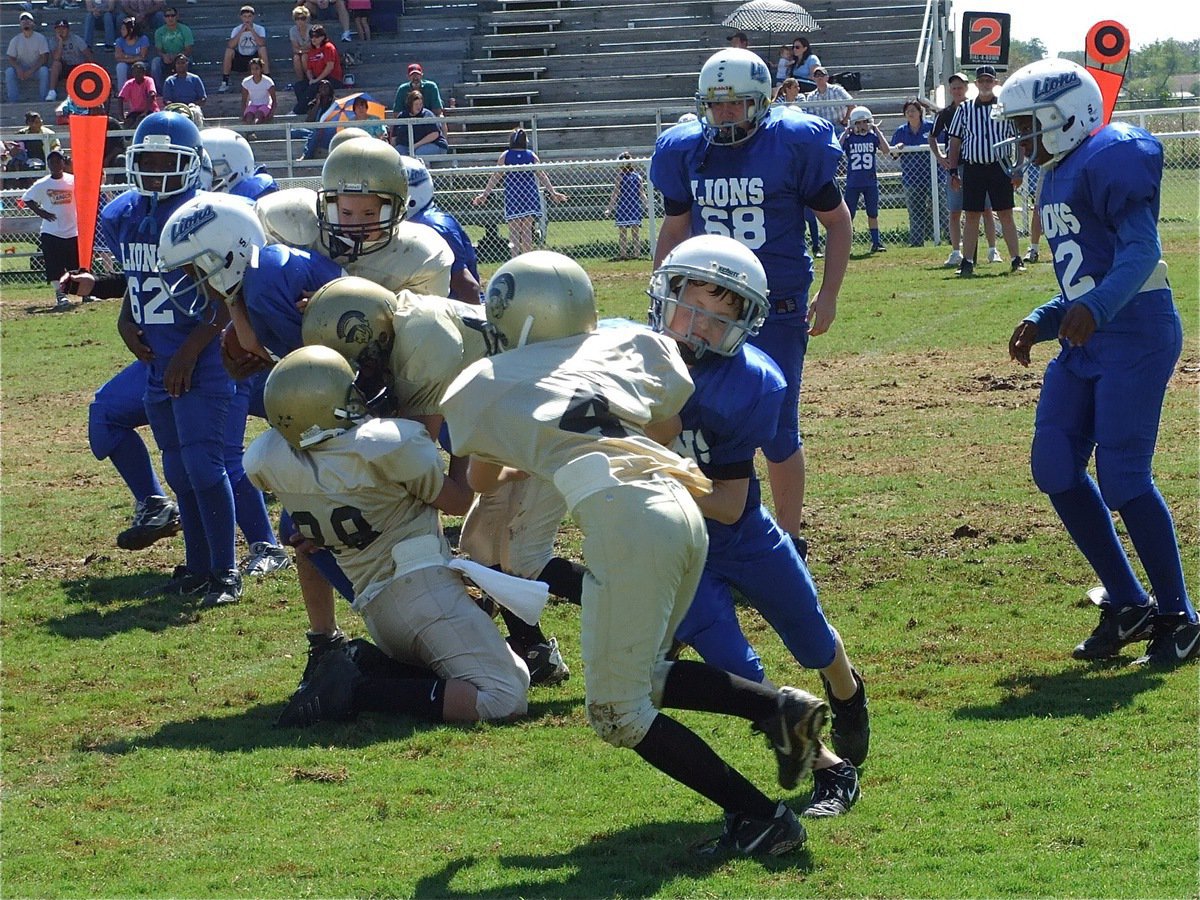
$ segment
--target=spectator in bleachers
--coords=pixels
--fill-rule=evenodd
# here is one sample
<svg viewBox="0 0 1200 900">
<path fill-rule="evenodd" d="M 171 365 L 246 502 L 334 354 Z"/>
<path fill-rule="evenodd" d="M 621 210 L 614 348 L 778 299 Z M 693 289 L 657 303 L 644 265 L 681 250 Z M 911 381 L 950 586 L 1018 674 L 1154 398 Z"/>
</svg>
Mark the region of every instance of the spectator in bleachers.
<svg viewBox="0 0 1200 900">
<path fill-rule="evenodd" d="M 742 49 L 749 49 L 749 43 L 748 36 L 741 30 L 726 38 L 730 47 Z"/>
<path fill-rule="evenodd" d="M 165 23 L 165 17 L 163 13 L 165 6 L 164 0 L 122 0 L 121 7 L 125 17 L 137 20 L 139 32 L 146 35 L 153 35 L 159 27 Z"/>
<path fill-rule="evenodd" d="M 272 79 L 264 74 L 261 60 L 250 60 L 250 75 L 243 79 L 241 84 L 242 104 L 242 121 L 251 125 L 269 122 L 273 119 L 277 105 L 275 85 Z"/>
<path fill-rule="evenodd" d="M 142 118 L 156 110 L 157 100 L 157 89 L 153 78 L 147 75 L 147 68 L 144 62 L 134 62 L 130 68 L 131 76 L 121 87 L 117 95 L 122 100 L 123 120 L 123 128 L 132 130 Z"/>
<path fill-rule="evenodd" d="M 371 115 L 369 108 L 369 102 L 366 96 L 360 95 L 354 99 L 352 106 L 352 115 L 357 127 L 371 137 L 388 141 L 388 127 L 382 121 L 382 117 Z"/>
<path fill-rule="evenodd" d="M 60 143 L 54 131 L 43 125 L 41 116 L 37 111 L 30 109 L 25 114 L 25 126 L 17 130 L 15 140 L 4 141 L 5 167 L 6 172 L 29 171 L 44 172 L 48 155 L 52 150 L 60 148 Z M 8 185 L 12 187 L 27 187 L 32 181 L 24 181 Z"/>
<path fill-rule="evenodd" d="M 176 59 L 182 55 L 189 57 L 193 56 L 194 37 L 190 28 L 179 21 L 179 15 L 176 7 L 172 6 L 164 10 L 165 24 L 157 29 L 154 34 L 155 54 L 151 62 L 151 73 L 157 83 L 162 84 L 168 73 L 174 71 Z"/>
<path fill-rule="evenodd" d="M 93 58 L 90 49 L 82 37 L 71 32 L 69 22 L 65 19 L 59 19 L 55 25 L 55 37 L 50 74 L 50 87 L 45 96 L 46 101 L 57 101 L 57 87 L 61 79 L 65 79 L 74 67 L 85 62 L 91 62 Z"/>
<path fill-rule="evenodd" d="M 149 56 L 150 44 L 149 38 L 142 34 L 135 18 L 124 18 L 120 26 L 120 34 L 114 46 L 116 81 L 118 88 L 128 80 L 131 65 L 137 62 L 146 62 Z"/>
<path fill-rule="evenodd" d="M 314 159 L 323 154 L 327 149 L 336 129 L 332 127 L 325 128 L 315 127 L 311 129 L 297 129 L 295 134 L 305 140 L 305 145 L 299 160 L 302 161 Z M 306 113 L 306 120 L 315 123 L 320 122 L 323 115 L 332 107 L 335 100 L 334 87 L 328 79 L 323 79 L 315 85 L 315 92 L 309 101 Z"/>
<path fill-rule="evenodd" d="M 543 213 L 542 198 L 538 187 L 539 181 L 555 202 L 566 202 L 568 196 L 556 190 L 545 172 L 525 168 L 515 171 L 495 172 L 490 176 L 482 192 L 472 200 L 472 206 L 482 206 L 502 176 L 504 180 L 504 217 L 508 228 L 510 253 L 514 257 L 534 249 L 534 223 Z M 499 155 L 496 166 L 517 166 L 526 167 L 540 162 L 536 154 L 529 150 L 526 131 L 519 127 L 511 133 L 508 149 Z"/>
<path fill-rule="evenodd" d="M 350 26 L 349 14 L 344 0 L 304 0 L 306 5 L 315 21 L 327 21 L 335 17 L 339 23 L 342 31 L 341 39 L 344 43 L 351 41 L 353 36 Z"/>
<path fill-rule="evenodd" d="M 294 111 L 297 116 L 304 116 L 308 114 L 318 85 L 323 81 L 328 81 L 333 88 L 341 88 L 343 84 L 343 71 L 339 52 L 335 44 L 329 40 L 324 26 L 317 24 L 310 29 L 309 42 L 305 57 L 306 76 L 296 81 L 294 87 L 297 101 Z"/>
<path fill-rule="evenodd" d="M 812 50 L 810 42 L 806 37 L 798 36 L 792 42 L 790 46 L 783 49 L 777 65 L 776 80 L 780 82 L 789 77 L 796 79 L 803 91 L 808 92 L 818 89 L 813 72 L 822 65 L 820 59 Z"/>
<path fill-rule="evenodd" d="M 54 311 L 70 310 L 71 304 L 59 280 L 65 271 L 78 265 L 78 235 L 74 195 L 74 176 L 65 171 L 65 159 L 61 150 L 55 149 L 49 152 L 46 159 L 48 174 L 34 182 L 27 190 L 21 199 L 22 204 L 33 211 L 42 220 L 40 224 L 40 238 L 44 264 L 44 273 L 48 283 L 54 287 L 56 298 Z"/>
<path fill-rule="evenodd" d="M 444 131 L 433 112 L 425 107 L 423 96 L 421 90 L 411 89 L 405 98 L 404 111 L 398 114 L 398 118 L 422 120 L 420 124 L 396 123 L 393 132 L 393 143 L 402 154 L 413 156 L 427 156 L 447 153 L 448 145 Z"/>
<path fill-rule="evenodd" d="M 173 61 L 174 72 L 162 84 L 162 98 L 165 103 L 181 103 L 191 106 L 203 107 L 207 98 L 206 89 L 201 78 L 189 71 L 190 57 L 185 54 L 178 54 Z"/>
<path fill-rule="evenodd" d="M 306 79 L 306 58 L 312 21 L 311 13 L 305 5 L 299 5 L 292 10 L 293 25 L 289 30 L 289 38 L 292 48 L 292 57 L 294 74 L 297 80 Z"/>
<path fill-rule="evenodd" d="M 775 102 L 783 104 L 791 104 L 796 102 L 800 96 L 800 84 L 795 78 L 789 77 L 784 79 L 775 98 Z"/>
<path fill-rule="evenodd" d="M 372 0 L 346 0 L 348 10 L 352 15 L 354 26 L 360 40 L 365 41 L 371 41 L 370 23 L 369 19 L 372 7 Z"/>
<path fill-rule="evenodd" d="M 824 104 L 805 107 L 806 111 L 832 122 L 837 126 L 846 127 L 853 104 L 851 95 L 842 85 L 830 83 L 827 69 L 818 64 L 811 72 L 816 85 L 815 89 L 804 96 L 805 101 L 816 104 Z"/>
<path fill-rule="evenodd" d="M 93 40 L 97 23 L 102 26 L 104 34 L 104 42 L 101 46 L 112 47 L 116 42 L 118 16 L 116 0 L 86 0 L 85 8 L 83 38 L 89 46 L 95 46 Z"/>
<path fill-rule="evenodd" d="M 34 30 L 34 18 L 31 13 L 24 11 L 19 14 L 19 31 L 10 41 L 7 48 L 7 66 L 5 74 L 6 95 L 8 103 L 17 103 L 20 98 L 20 84 L 36 75 L 38 86 L 37 100 L 42 100 L 50 89 L 49 80 L 50 46 L 45 36 Z"/>
<path fill-rule="evenodd" d="M 407 66 L 408 82 L 399 84 L 393 104 L 393 115 L 397 117 L 404 116 L 407 96 L 413 89 L 421 92 L 425 108 L 431 111 L 433 115 L 441 117 L 444 113 L 442 100 L 438 86 L 435 82 L 424 78 L 423 68 L 420 63 L 413 62 Z"/>
<path fill-rule="evenodd" d="M 249 74 L 249 61 L 254 58 L 262 60 L 264 73 L 270 73 L 269 55 L 266 44 L 266 29 L 255 22 L 256 12 L 253 6 L 245 5 L 239 9 L 240 24 L 233 28 L 224 53 L 222 68 L 222 81 L 218 90 L 222 93 L 229 91 L 229 79 L 232 71 L 244 75 Z"/>
<path fill-rule="evenodd" d="M 905 102 L 903 108 L 905 122 L 896 129 L 891 140 L 892 155 L 900 160 L 901 175 L 909 221 L 909 246 L 920 247 L 932 234 L 932 192 L 933 182 L 931 177 L 930 158 L 927 152 L 899 152 L 909 148 L 927 148 L 929 136 L 933 128 L 932 121 L 924 117 L 923 105 L 918 99 L 910 99 Z"/>
</svg>

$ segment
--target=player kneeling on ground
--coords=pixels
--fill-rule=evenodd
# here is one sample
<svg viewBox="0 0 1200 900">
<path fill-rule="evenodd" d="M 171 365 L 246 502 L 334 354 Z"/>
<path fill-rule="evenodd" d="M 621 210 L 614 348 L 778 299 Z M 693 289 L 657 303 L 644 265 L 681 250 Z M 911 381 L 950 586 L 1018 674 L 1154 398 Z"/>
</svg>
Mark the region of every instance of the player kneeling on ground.
<svg viewBox="0 0 1200 900">
<path fill-rule="evenodd" d="M 374 642 L 393 661 L 429 670 L 399 679 L 391 668 L 359 667 L 343 647 L 324 653 L 314 674 L 292 698 L 279 723 L 303 725 L 322 718 L 346 718 L 363 709 L 403 713 L 437 721 L 467 722 L 524 715 L 529 677 L 524 664 L 514 656 L 489 617 L 468 597 L 460 574 L 448 567 L 450 552 L 440 529 L 438 509 L 461 515 L 471 502 L 471 490 L 444 477 L 437 447 L 420 424 L 402 419 L 371 419 L 355 386 L 353 369 L 335 350 L 306 346 L 287 355 L 270 373 L 263 394 L 270 430 L 254 441 L 245 453 L 245 469 L 257 485 L 278 495 L 307 539 L 333 550 L 355 586 L 354 609 L 361 615 Z"/>
<path fill-rule="evenodd" d="M 666 661 L 673 633 L 692 599 L 702 571 L 708 540 L 693 494 L 704 496 L 712 486 L 691 461 L 674 454 L 649 435 L 679 411 L 694 388 L 674 342 L 641 327 L 599 329 L 591 281 L 577 263 L 562 255 L 543 251 L 520 255 L 499 268 L 487 286 L 486 312 L 507 350 L 470 366 L 451 384 L 440 404 L 457 453 L 471 454 L 470 483 L 481 493 L 501 482 L 526 476 L 553 483 L 582 531 L 585 563 L 581 625 L 588 719 L 598 736 L 614 746 L 631 748 L 652 766 L 716 803 L 725 813 L 725 832 L 702 850 L 781 855 L 805 843 L 805 828 L 786 804 L 772 800 L 723 760 L 699 735 L 658 709 L 681 708 L 717 712 L 747 719 L 768 736 L 778 762 L 780 783 L 790 790 L 810 769 L 828 709 L 824 702 L 800 690 L 762 686 L 702 663 Z"/>
</svg>

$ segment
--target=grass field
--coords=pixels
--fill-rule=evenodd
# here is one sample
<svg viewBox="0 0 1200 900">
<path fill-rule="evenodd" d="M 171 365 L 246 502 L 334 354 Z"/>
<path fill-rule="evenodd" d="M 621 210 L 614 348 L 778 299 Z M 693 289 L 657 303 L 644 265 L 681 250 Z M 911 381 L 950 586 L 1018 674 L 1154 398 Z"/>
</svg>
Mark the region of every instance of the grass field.
<svg viewBox="0 0 1200 900">
<path fill-rule="evenodd" d="M 8 896 L 504 896 L 621 897 L 1042 896 L 1196 897 L 1197 891 L 1197 666 L 1163 674 L 1128 668 L 1133 652 L 1104 665 L 1075 663 L 1068 651 L 1096 622 L 1083 594 L 1095 581 L 1028 475 L 1028 446 L 1042 368 L 1056 348 L 1041 344 L 1029 371 L 1008 362 L 1005 343 L 1017 320 L 1054 291 L 1049 265 L 1014 278 L 987 264 L 966 284 L 938 266 L 945 252 L 936 248 L 854 257 L 833 330 L 810 345 L 802 415 L 810 463 L 806 533 L 823 604 L 869 684 L 874 738 L 860 802 L 846 818 L 811 823 L 807 850 L 778 860 L 696 861 L 688 846 L 720 830 L 717 810 L 627 753 L 603 745 L 585 724 L 577 609 L 552 606 L 547 619 L 575 672 L 563 686 L 533 690 L 529 718 L 512 726 L 440 727 L 374 716 L 300 732 L 271 727 L 304 663 L 303 610 L 291 572 L 252 586 L 239 606 L 200 613 L 188 602 L 136 598 L 182 557 L 178 538 L 137 554 L 114 549 L 131 504 L 110 465 L 96 461 L 87 449 L 86 412 L 92 390 L 126 362 L 110 302 L 45 316 L 46 290 L 5 289 L 0 315 L 3 341 L 2 608 L 3 895 Z M 1197 414 L 1200 355 L 1195 222 L 1167 226 L 1164 237 L 1187 340 L 1166 405 L 1156 464 L 1157 480 L 1176 517 L 1189 585 L 1196 585 L 1199 559 Z M 774 759 L 743 722 L 688 713 L 682 717 L 754 781 L 774 792 Z M 589 263 L 604 313 L 642 317 L 646 263 Z M 773 680 L 818 690 L 816 675 L 799 670 L 753 612 L 743 617 Z M 564 552 L 578 555 L 578 533 L 569 525 L 560 533 Z M 359 620 L 342 607 L 342 626 L 361 634 Z"/>
</svg>

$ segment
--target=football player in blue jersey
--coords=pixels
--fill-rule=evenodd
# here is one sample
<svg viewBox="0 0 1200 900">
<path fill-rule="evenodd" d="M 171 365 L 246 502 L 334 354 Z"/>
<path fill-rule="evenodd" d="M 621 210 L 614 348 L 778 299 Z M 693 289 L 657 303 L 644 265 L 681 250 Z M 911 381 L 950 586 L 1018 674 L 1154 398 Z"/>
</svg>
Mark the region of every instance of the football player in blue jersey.
<svg viewBox="0 0 1200 900">
<path fill-rule="evenodd" d="M 185 564 L 177 568 L 165 590 L 186 595 L 202 593 L 205 607 L 235 602 L 241 597 L 241 577 L 235 563 L 233 494 L 223 460 L 223 433 L 234 388 L 220 361 L 218 336 L 229 320 L 223 305 L 213 304 L 198 315 L 190 315 L 174 303 L 166 286 L 180 274 L 159 269 L 157 241 L 170 214 L 194 195 L 199 178 L 202 149 L 200 133 L 190 119 L 171 112 L 155 112 L 140 121 L 127 155 L 127 175 L 133 187 L 110 202 L 100 214 L 100 227 L 106 243 L 118 256 L 127 286 L 117 330 L 133 355 L 149 366 L 144 408 L 162 456 L 164 473 L 176 496 L 185 543 Z M 179 225 L 182 231 L 196 223 L 186 222 Z"/>
<path fill-rule="evenodd" d="M 1010 357 L 1028 367 L 1033 344 L 1058 338 L 1061 352 L 1047 365 L 1037 411 L 1031 455 L 1034 482 L 1049 497 L 1064 526 L 1103 584 L 1092 595 L 1100 604 L 1100 624 L 1072 653 L 1077 660 L 1113 657 L 1128 643 L 1150 639 L 1139 663 L 1173 667 L 1197 655 L 1200 625 L 1187 593 L 1172 516 L 1153 480 L 1151 466 L 1165 392 L 1182 347 L 1182 326 L 1167 277 L 1157 227 L 1163 167 L 1163 147 L 1144 129 L 1124 123 L 1104 124 L 1102 96 L 1096 81 L 1082 66 L 1056 57 L 1026 65 L 1010 78 L 993 114 L 1014 122 L 1025 153 L 1043 167 L 1040 215 L 1061 293 L 1025 317 L 1009 338 Z M 1151 594 L 1140 584 L 1114 529 L 1109 510 L 1118 511 L 1150 583 Z M 1094 450 L 1098 485 L 1086 471 Z"/>
<path fill-rule="evenodd" d="M 664 196 L 666 213 L 655 251 L 656 267 L 674 247 L 690 236 L 707 233 L 732 237 L 754 252 L 766 270 L 772 299 L 765 324 L 752 342 L 774 360 L 786 377 L 787 389 L 776 434 L 764 446 L 777 521 L 805 553 L 807 544 L 799 537 L 804 493 L 805 458 L 797 421 L 803 363 L 809 337 L 825 333 L 835 320 L 837 299 L 848 261 L 851 241 L 850 215 L 834 179 L 843 153 L 830 122 L 785 106 L 771 105 L 771 76 L 764 61 L 750 51 L 729 48 L 712 55 L 702 68 L 696 98 L 699 121 L 679 124 L 660 135 L 652 158 L 650 178 Z M 805 208 L 812 208 L 828 233 L 821 288 L 810 304 L 809 295 L 815 272 L 804 238 Z"/>
<path fill-rule="evenodd" d="M 881 241 L 878 218 L 879 204 L 879 188 L 876 159 L 879 153 L 888 154 L 891 150 L 890 145 L 874 121 L 870 109 L 864 106 L 855 106 L 849 116 L 849 124 L 840 140 L 847 157 L 846 200 L 852 221 L 861 198 L 866 211 L 871 241 L 871 252 L 885 252 L 886 248 Z"/>
<path fill-rule="evenodd" d="M 426 225 L 435 230 L 446 242 L 453 252 L 454 260 L 451 270 L 450 298 L 473 304 L 480 303 L 481 288 L 475 247 L 459 222 L 450 214 L 439 207 L 433 199 L 433 181 L 425 164 L 417 158 L 401 155 L 401 161 L 408 183 L 408 221 Z"/>
<path fill-rule="evenodd" d="M 253 150 L 247 140 L 239 133 L 227 128 L 206 128 L 201 131 L 202 143 L 212 165 L 201 173 L 201 187 L 205 190 L 224 192 L 253 201 L 279 189 L 275 179 L 261 166 L 256 166 Z"/>
<path fill-rule="evenodd" d="M 650 280 L 651 326 L 678 342 L 696 389 L 679 413 L 681 453 L 694 459 L 713 483 L 713 494 L 698 499 L 709 536 L 708 556 L 694 600 L 676 632 L 676 641 L 692 646 L 706 662 L 756 682 L 765 680 L 760 658 L 745 638 L 735 614 L 734 589 L 772 625 L 800 665 L 820 671 L 833 714 L 832 740 L 836 754 L 824 747 L 814 766 L 814 791 L 804 815 L 815 817 L 845 814 L 859 797 L 858 770 L 868 753 L 869 725 L 864 682 L 851 665 L 839 635 L 825 619 L 811 575 L 798 552 L 762 504 L 753 459 L 757 449 L 773 437 L 787 386 L 778 368 L 763 352 L 745 342 L 761 325 L 767 310 L 767 276 L 751 250 L 724 236 L 704 235 L 688 239 L 672 250 Z"/>
</svg>

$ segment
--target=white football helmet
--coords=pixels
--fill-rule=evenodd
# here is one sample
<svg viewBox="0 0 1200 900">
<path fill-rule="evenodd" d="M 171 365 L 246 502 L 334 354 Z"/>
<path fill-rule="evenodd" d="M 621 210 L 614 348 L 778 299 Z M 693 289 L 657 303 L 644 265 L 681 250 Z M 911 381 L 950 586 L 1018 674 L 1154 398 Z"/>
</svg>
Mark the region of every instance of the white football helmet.
<svg viewBox="0 0 1200 900">
<path fill-rule="evenodd" d="M 561 254 L 549 251 L 532 251 L 515 257 L 498 268 L 488 283 L 484 302 L 488 322 L 495 328 L 502 346 L 510 350 L 532 343 L 552 340 L 593 331 L 598 326 L 593 287 L 587 274 L 577 262 Z"/>
<path fill-rule="evenodd" d="M 408 184 L 408 218 L 421 214 L 432 202 L 434 189 L 432 178 L 424 162 L 418 158 L 401 154 L 401 164 L 406 176 Z"/>
<path fill-rule="evenodd" d="M 760 121 L 768 114 L 771 104 L 771 75 L 764 61 L 751 51 L 737 48 L 729 48 L 717 52 L 706 61 L 700 72 L 696 97 L 697 114 L 702 123 L 705 136 L 710 142 L 731 145 L 743 142 L 749 138 Z M 741 101 L 744 105 L 744 115 L 739 121 L 720 121 L 713 115 L 712 104 Z"/>
<path fill-rule="evenodd" d="M 163 275 L 182 268 L 184 274 L 173 281 L 164 278 L 165 290 L 175 306 L 187 316 L 198 316 L 208 307 L 212 294 L 223 301 L 233 297 L 240 288 L 247 268 L 255 251 L 266 246 L 268 240 L 250 201 L 242 198 L 225 194 L 199 192 L 168 216 L 159 239 L 158 268 Z"/>
<path fill-rule="evenodd" d="M 861 122 L 865 122 L 869 123 L 873 121 L 873 116 L 871 110 L 867 107 L 861 105 L 853 107 L 849 116 L 849 124 L 853 126 Z"/>
<path fill-rule="evenodd" d="M 344 432 L 368 417 L 366 405 L 355 385 L 355 374 L 348 362 L 337 351 L 321 346 L 304 346 L 289 353 L 270 372 L 265 383 L 263 400 L 268 422 L 296 449 L 306 449 Z"/>
<path fill-rule="evenodd" d="M 649 322 L 654 331 L 667 335 L 687 345 L 699 359 L 708 350 L 726 357 L 735 355 L 749 337 L 757 333 L 767 314 L 767 279 L 764 268 L 753 252 L 732 238 L 716 235 L 700 235 L 684 241 L 671 251 L 652 275 L 648 292 L 651 299 Z M 696 282 L 713 285 L 731 292 L 742 300 L 740 311 L 736 315 L 724 316 L 686 302 L 682 298 L 687 282 Z M 708 338 L 696 333 L 700 319 L 707 319 L 703 329 Z"/>
<path fill-rule="evenodd" d="M 229 190 L 242 179 L 253 175 L 256 166 L 253 151 L 247 140 L 240 134 L 230 129 L 213 127 L 202 129 L 201 136 L 204 148 L 211 161 L 211 173 L 201 172 L 201 189 L 220 192 Z M 207 176 L 210 180 L 210 184 L 204 185 Z"/>
<path fill-rule="evenodd" d="M 1082 66 L 1062 58 L 1045 58 L 1026 65 L 1011 75 L 997 98 L 992 115 L 1001 119 L 1029 119 L 1027 131 L 1023 122 L 1017 127 L 1019 137 L 1002 142 L 998 147 L 1012 143 L 1033 140 L 1036 155 L 1038 139 L 1051 161 L 1057 162 L 1086 139 L 1091 133 L 1104 124 L 1104 105 L 1101 91 L 1093 76 Z"/>
</svg>

